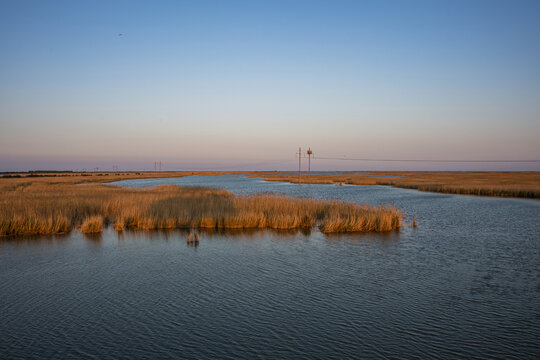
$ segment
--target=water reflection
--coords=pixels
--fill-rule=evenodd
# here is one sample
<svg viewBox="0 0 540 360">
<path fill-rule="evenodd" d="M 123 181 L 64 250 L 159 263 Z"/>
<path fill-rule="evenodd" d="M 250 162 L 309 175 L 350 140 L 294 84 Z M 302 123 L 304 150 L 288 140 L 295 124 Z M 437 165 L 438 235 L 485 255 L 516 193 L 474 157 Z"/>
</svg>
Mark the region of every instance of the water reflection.
<svg viewBox="0 0 540 360">
<path fill-rule="evenodd" d="M 268 229 L 214 229 L 202 228 L 195 231 L 190 229 L 159 229 L 139 231 L 140 230 L 131 230 L 127 229 L 122 231 L 116 232 L 119 241 L 132 240 L 165 241 L 186 241 L 190 234 L 198 234 L 201 242 L 206 239 L 226 238 L 232 241 L 239 239 L 248 240 L 258 240 L 273 236 L 283 239 L 294 240 L 299 235 L 309 237 L 316 230 L 303 228 L 290 230 Z M 354 233 L 354 236 L 360 236 L 362 233 Z"/>
<path fill-rule="evenodd" d="M 116 232 L 117 236 L 119 240 L 139 240 L 160 241 L 164 241 L 177 240 L 180 238 L 185 238 L 189 235 L 190 231 L 189 229 L 158 229 L 148 230 L 140 231 L 142 230 L 137 230 L 123 229 L 125 230 Z"/>
<path fill-rule="evenodd" d="M 200 238 L 199 246 L 187 246 L 188 230 L 130 231 L 117 232 L 108 227 L 97 240 L 76 232 L 63 236 L 45 236 L 0 240 L 0 353 L 4 358 L 69 358 L 162 358 L 360 358 L 537 358 L 540 310 L 540 241 L 540 201 L 477 198 L 380 187 L 276 184 L 240 177 L 199 177 L 197 185 L 212 185 L 243 194 L 269 190 L 295 196 L 308 196 L 374 203 L 395 203 L 412 219 L 416 214 L 421 221 L 417 229 L 405 225 L 399 233 L 323 234 L 318 231 L 228 230 L 196 230 Z M 184 179 L 183 184 L 195 184 L 196 179 Z"/>
<path fill-rule="evenodd" d="M 103 237 L 102 233 L 85 233 L 83 234 L 85 238 L 85 239 L 94 244 L 98 245 L 102 243 L 103 239 Z"/>
<path fill-rule="evenodd" d="M 400 233 L 395 231 L 392 232 L 378 233 L 369 232 L 365 233 L 358 232 L 342 233 L 332 233 L 324 234 L 325 238 L 330 241 L 379 241 L 383 242 L 394 241 L 398 241 L 400 238 Z"/>
<path fill-rule="evenodd" d="M 8 243 L 15 246 L 38 246 L 51 245 L 55 243 L 59 243 L 63 242 L 68 241 L 72 238 L 72 233 L 64 233 L 60 234 L 53 234 L 37 235 L 15 236 L 0 236 L 0 243 Z"/>
</svg>

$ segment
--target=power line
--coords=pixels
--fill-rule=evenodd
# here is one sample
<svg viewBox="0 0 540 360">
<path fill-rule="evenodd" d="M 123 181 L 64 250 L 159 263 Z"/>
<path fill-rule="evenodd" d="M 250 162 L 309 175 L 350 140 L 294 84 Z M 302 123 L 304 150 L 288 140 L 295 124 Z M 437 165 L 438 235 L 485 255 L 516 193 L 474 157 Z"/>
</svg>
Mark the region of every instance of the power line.
<svg viewBox="0 0 540 360">
<path fill-rule="evenodd" d="M 335 160 L 355 161 L 378 162 L 430 162 L 453 163 L 539 163 L 540 160 L 518 160 L 514 159 L 510 160 L 459 160 L 437 159 L 386 159 L 364 158 L 350 158 L 328 157 L 313 156 L 314 159 Z"/>
</svg>

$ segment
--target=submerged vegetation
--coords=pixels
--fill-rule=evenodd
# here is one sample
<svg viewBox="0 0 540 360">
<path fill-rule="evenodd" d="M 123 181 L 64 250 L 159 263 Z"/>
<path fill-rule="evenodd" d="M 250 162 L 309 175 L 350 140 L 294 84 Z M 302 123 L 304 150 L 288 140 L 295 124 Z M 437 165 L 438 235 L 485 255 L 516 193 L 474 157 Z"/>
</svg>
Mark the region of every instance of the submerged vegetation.
<svg viewBox="0 0 540 360">
<path fill-rule="evenodd" d="M 147 189 L 132 189 L 96 184 L 76 185 L 67 181 L 59 182 L 42 179 L 31 181 L 20 179 L 4 179 L 0 188 L 0 235 L 23 235 L 64 233 L 74 229 L 87 233 L 101 232 L 104 226 L 112 225 L 118 232 L 127 229 L 139 230 L 191 228 L 196 229 L 296 229 L 317 227 L 324 233 L 353 231 L 364 232 L 370 231 L 383 232 L 400 229 L 402 215 L 395 207 L 378 207 L 335 201 L 294 198 L 271 194 L 262 194 L 246 196 L 236 196 L 225 190 L 196 187 L 163 186 Z"/>
</svg>

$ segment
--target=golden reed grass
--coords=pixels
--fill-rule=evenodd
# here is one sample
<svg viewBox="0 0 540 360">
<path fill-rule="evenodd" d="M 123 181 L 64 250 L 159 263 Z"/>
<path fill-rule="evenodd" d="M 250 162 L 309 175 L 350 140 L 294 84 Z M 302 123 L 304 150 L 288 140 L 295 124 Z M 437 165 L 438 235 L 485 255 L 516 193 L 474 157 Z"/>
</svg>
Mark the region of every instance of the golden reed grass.
<svg viewBox="0 0 540 360">
<path fill-rule="evenodd" d="M 99 233 L 103 231 L 103 216 L 99 215 L 95 215 L 91 216 L 87 216 L 83 221 L 81 227 L 81 231 L 84 233 Z"/>
<path fill-rule="evenodd" d="M 104 226 L 112 225 L 116 230 L 130 229 L 139 230 L 189 228 L 212 229 L 296 229 L 317 226 L 322 232 L 371 231 L 388 231 L 400 229 L 401 213 L 393 207 L 378 207 L 341 202 L 288 197 L 270 194 L 236 196 L 225 190 L 196 187 L 163 186 L 147 189 L 132 189 L 96 184 L 76 185 L 67 181 L 56 182 L 49 179 L 39 179 L 32 181 L 25 179 L 3 179 L 0 183 L 0 235 L 22 235 L 64 233 L 77 228 L 89 233 L 102 231 Z"/>
<path fill-rule="evenodd" d="M 249 174 L 250 177 L 262 177 L 269 181 L 287 181 L 293 183 L 329 184 L 336 183 L 343 183 L 357 185 L 386 185 L 403 188 L 415 189 L 421 191 L 470 195 L 503 197 L 540 198 L 540 172 L 364 172 L 354 172 L 342 173 L 336 172 L 335 175 L 314 175 L 310 176 L 304 175 L 299 179 L 297 175 L 274 173 L 257 173 Z M 347 174 L 364 174 L 373 175 L 368 177 L 356 176 L 347 176 Z M 388 178 L 380 175 L 397 175 L 402 177 Z"/>
</svg>

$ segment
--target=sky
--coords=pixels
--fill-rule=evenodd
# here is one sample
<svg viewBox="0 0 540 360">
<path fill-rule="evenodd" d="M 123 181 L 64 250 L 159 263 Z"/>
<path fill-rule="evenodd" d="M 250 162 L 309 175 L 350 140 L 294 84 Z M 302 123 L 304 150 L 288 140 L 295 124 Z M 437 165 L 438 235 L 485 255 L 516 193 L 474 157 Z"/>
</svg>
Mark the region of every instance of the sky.
<svg viewBox="0 0 540 360">
<path fill-rule="evenodd" d="M 327 160 L 321 158 L 437 160 L 540 160 L 540 1 L 453 0 L 449 1 L 347 1 L 343 0 L 189 1 L 97 1 L 60 1 L 0 0 L 0 171 L 17 171 L 41 169 L 108 170 L 117 165 L 120 170 L 153 170 L 156 159 L 167 170 L 298 170 L 297 148 L 313 150 L 312 170 L 540 170 L 540 163 L 492 163 L 398 162 Z"/>
</svg>

